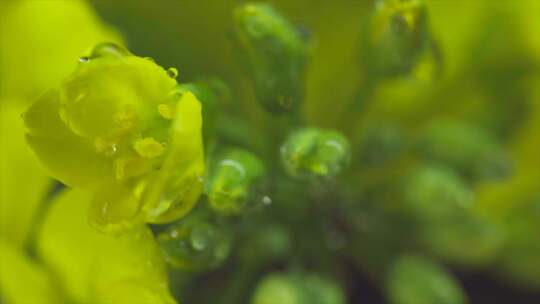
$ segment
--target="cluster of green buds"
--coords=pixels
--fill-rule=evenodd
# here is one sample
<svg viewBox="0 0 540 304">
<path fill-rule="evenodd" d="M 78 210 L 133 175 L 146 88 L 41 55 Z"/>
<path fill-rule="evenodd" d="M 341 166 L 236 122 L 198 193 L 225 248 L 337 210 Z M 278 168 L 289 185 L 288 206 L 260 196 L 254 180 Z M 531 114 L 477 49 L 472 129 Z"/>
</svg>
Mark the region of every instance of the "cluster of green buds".
<svg viewBox="0 0 540 304">
<path fill-rule="evenodd" d="M 237 43 L 241 46 L 240 50 L 245 54 L 247 68 L 254 81 L 256 97 L 263 107 L 274 113 L 281 113 L 298 108 L 304 96 L 304 82 L 308 58 L 309 44 L 304 34 L 268 4 L 261 4 L 251 3 L 236 8 L 234 15 L 236 24 L 235 29 Z"/>
<path fill-rule="evenodd" d="M 90 210 L 90 222 L 99 229 L 109 231 L 122 229 L 135 223 L 150 222 L 156 223 L 173 221 L 187 214 L 198 200 L 203 188 L 204 160 L 201 130 L 202 126 L 201 105 L 193 93 L 185 90 L 180 90 L 176 81 L 177 71 L 173 68 L 166 70 L 155 63 L 152 59 L 135 56 L 119 45 L 105 43 L 96 46 L 87 57 L 82 57 L 75 71 L 56 89 L 44 94 L 23 116 L 28 129 L 27 140 L 42 163 L 55 178 L 70 186 L 89 189 L 95 193 L 94 202 Z"/>
<path fill-rule="evenodd" d="M 193 272 L 207 271 L 221 265 L 229 255 L 234 237 L 234 230 L 229 220 L 230 217 L 243 215 L 260 207 L 271 203 L 271 199 L 263 193 L 264 178 L 266 170 L 261 160 L 252 153 L 244 149 L 236 148 L 226 148 L 215 151 L 209 158 L 209 165 L 205 174 L 205 190 L 206 198 L 197 209 L 186 217 L 174 223 L 163 232 L 158 235 L 158 241 L 163 252 L 167 263 L 174 269 Z"/>
</svg>

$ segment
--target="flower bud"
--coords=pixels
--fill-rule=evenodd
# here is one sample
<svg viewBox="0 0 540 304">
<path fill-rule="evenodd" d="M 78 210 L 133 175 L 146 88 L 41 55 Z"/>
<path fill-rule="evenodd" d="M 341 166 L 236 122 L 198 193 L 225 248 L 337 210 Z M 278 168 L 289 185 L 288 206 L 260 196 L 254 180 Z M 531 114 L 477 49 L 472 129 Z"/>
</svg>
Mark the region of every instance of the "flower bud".
<svg viewBox="0 0 540 304">
<path fill-rule="evenodd" d="M 462 122 L 454 120 L 436 120 L 427 127 L 420 137 L 417 149 L 424 158 L 429 160 L 438 162 L 448 166 L 454 169 L 466 177 L 476 180 L 486 180 L 501 179 L 507 177 L 511 172 L 511 163 L 501 145 L 497 141 L 487 130 Z"/>
<path fill-rule="evenodd" d="M 350 159 L 350 145 L 348 140 L 338 131 L 314 128 L 305 128 L 292 132 L 281 147 L 281 159 L 286 172 L 291 176 L 300 178 L 321 177 L 334 177 L 341 173 L 348 164 Z"/>
<path fill-rule="evenodd" d="M 310 274 L 299 277 L 300 283 L 303 287 L 305 298 L 309 299 L 303 303 L 324 304 L 344 304 L 347 302 L 346 299 L 345 294 L 341 287 L 337 283 L 337 282 L 328 278 L 313 274 Z"/>
<path fill-rule="evenodd" d="M 238 214 L 245 210 L 250 202 L 256 195 L 257 186 L 260 184 L 265 173 L 265 168 L 262 162 L 254 155 L 246 150 L 231 148 L 216 154 L 211 160 L 211 164 L 207 175 L 206 192 L 209 198 L 210 205 L 214 210 L 228 214 Z"/>
<path fill-rule="evenodd" d="M 444 168 L 425 166 L 414 169 L 408 176 L 404 190 L 404 199 L 402 207 L 409 216 L 421 222 L 428 223 L 434 223 L 444 219 L 453 219 L 457 216 L 459 216 L 473 204 L 473 192 L 460 178 L 450 170 Z"/>
<path fill-rule="evenodd" d="M 438 67 L 437 64 L 438 50 L 431 37 L 428 25 L 428 20 L 425 3 L 421 0 L 378 0 L 376 3 L 375 13 L 373 17 L 371 37 L 370 42 L 371 48 L 369 54 L 370 56 L 371 72 L 379 76 L 390 77 L 405 75 L 410 74 L 417 67 L 422 65 L 424 60 L 432 60 L 431 65 L 435 65 L 431 69 L 435 71 Z M 424 65 L 422 69 L 427 69 Z"/>
<path fill-rule="evenodd" d="M 211 269 L 220 265 L 229 255 L 231 243 L 231 237 L 228 231 L 222 227 L 198 216 L 197 214 L 173 225 L 158 236 L 158 242 L 164 254 L 166 262 L 173 268 L 192 271 L 198 271 Z"/>
<path fill-rule="evenodd" d="M 275 273 L 264 277 L 257 287 L 251 303 L 255 304 L 342 304 L 346 303 L 344 292 L 340 288 L 337 283 L 327 278 L 314 274 L 302 274 L 298 273 L 288 274 L 283 274 Z"/>
<path fill-rule="evenodd" d="M 275 113 L 282 113 L 297 108 L 304 97 L 304 84 L 308 54 L 308 44 L 298 29 L 281 15 L 270 5 L 250 3 L 237 8 L 234 15 L 236 25 L 235 30 L 237 41 L 245 55 L 250 75 L 254 80 L 256 97 L 261 104 L 269 111 Z"/>
<path fill-rule="evenodd" d="M 410 255 L 406 255 L 398 258 L 392 265 L 386 281 L 386 289 L 388 302 L 391 304 L 407 304 L 436 303 L 459 304 L 464 304 L 468 302 L 464 293 L 456 279 L 447 271 L 439 265 L 431 261 L 417 256 Z"/>
<path fill-rule="evenodd" d="M 302 291 L 288 275 L 278 274 L 272 274 L 262 279 L 262 280 L 255 289 L 255 292 L 251 302 L 253 304 L 303 304 L 302 297 Z"/>
<path fill-rule="evenodd" d="M 499 254 L 505 239 L 505 234 L 503 229 L 499 226 L 483 218 L 476 217 L 472 214 L 467 214 L 450 222 L 444 223 L 434 223 L 419 231 L 420 242 L 435 256 L 442 258 L 446 261 L 463 266 L 479 266 L 488 265 Z M 474 250 L 469 250 L 469 248 L 474 248 Z"/>
</svg>

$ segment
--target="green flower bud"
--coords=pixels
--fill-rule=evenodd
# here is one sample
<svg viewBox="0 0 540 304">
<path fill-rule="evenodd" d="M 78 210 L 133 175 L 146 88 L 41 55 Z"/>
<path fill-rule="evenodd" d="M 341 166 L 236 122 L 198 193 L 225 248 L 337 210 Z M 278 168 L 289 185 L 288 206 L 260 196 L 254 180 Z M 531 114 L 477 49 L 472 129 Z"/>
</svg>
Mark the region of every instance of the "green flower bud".
<svg viewBox="0 0 540 304">
<path fill-rule="evenodd" d="M 394 262 L 387 277 L 386 286 L 387 297 L 390 304 L 463 304 L 468 302 L 467 298 L 455 278 L 447 271 L 439 265 L 423 258 L 410 255 L 412 256 L 401 256 Z"/>
<path fill-rule="evenodd" d="M 447 223 L 434 223 L 419 232 L 419 237 L 422 244 L 424 244 L 428 251 L 436 256 L 453 263 L 465 266 L 479 266 L 488 265 L 499 253 L 505 239 L 504 229 L 488 221 L 468 214 Z M 474 251 L 469 249 L 474 247 Z"/>
<path fill-rule="evenodd" d="M 344 291 L 341 288 L 335 281 L 313 274 L 309 274 L 311 275 L 306 275 L 299 278 L 300 283 L 303 287 L 304 293 L 304 298 L 309 299 L 303 303 L 320 304 L 343 304 L 347 303 Z"/>
<path fill-rule="evenodd" d="M 245 55 L 250 73 L 255 83 L 255 92 L 258 100 L 269 112 L 280 113 L 297 108 L 303 99 L 304 93 L 304 84 L 308 54 L 308 44 L 298 29 L 281 15 L 270 5 L 250 3 L 237 8 L 234 15 L 236 24 L 235 31 L 238 43 Z"/>
<path fill-rule="evenodd" d="M 206 192 L 209 198 L 210 205 L 214 210 L 228 214 L 238 214 L 245 210 L 256 194 L 257 186 L 259 186 L 265 173 L 265 168 L 262 162 L 253 154 L 245 150 L 232 148 L 233 149 L 226 149 L 212 157 L 210 167 L 207 173 Z"/>
<path fill-rule="evenodd" d="M 191 271 L 199 271 L 212 269 L 220 265 L 229 255 L 231 244 L 231 237 L 229 232 L 222 227 L 196 215 L 190 215 L 190 217 L 171 226 L 164 232 L 158 235 L 158 242 L 161 248 L 167 263 L 173 268 Z"/>
<path fill-rule="evenodd" d="M 473 194 L 471 189 L 456 175 L 452 171 L 442 168 L 425 166 L 417 168 L 410 173 L 405 184 L 404 195 L 403 208 L 407 214 L 421 222 L 433 223 L 443 219 L 452 219 L 463 214 L 463 212 L 473 204 Z"/>
<path fill-rule="evenodd" d="M 453 168 L 465 176 L 477 180 L 501 179 L 507 177 L 511 171 L 511 164 L 502 147 L 490 133 L 480 128 L 459 121 L 449 120 L 436 120 L 428 126 L 419 139 L 418 148 L 419 152 L 424 158 L 442 163 Z"/>
<path fill-rule="evenodd" d="M 201 193 L 204 161 L 201 131 L 201 104 L 190 91 L 177 95 L 177 83 L 166 71 L 152 61 L 131 55 L 122 47 L 111 44 L 100 44 L 92 51 L 90 56 L 80 62 L 74 73 L 67 78 L 58 90 L 48 92 L 35 102 L 23 116 L 28 129 L 27 140 L 42 163 L 55 178 L 70 186 L 91 189 L 96 193 L 90 219 L 92 223 L 106 231 L 128 226 L 136 221 L 163 222 L 171 221 L 185 215 L 193 206 Z"/>
<path fill-rule="evenodd" d="M 371 45 L 369 56 L 372 72 L 378 75 L 391 77 L 405 75 L 409 74 L 418 66 L 422 64 L 421 60 L 428 56 L 432 56 L 436 61 L 438 54 L 430 54 L 438 51 L 437 50 L 430 36 L 426 7 L 424 1 L 420 0 L 378 0 L 376 3 L 376 10 L 373 17 L 372 30 L 370 39 Z M 436 70 L 438 66 L 431 66 L 431 70 Z M 438 62 L 432 62 L 431 65 L 436 65 Z"/>
<path fill-rule="evenodd" d="M 329 279 L 313 274 L 279 274 L 275 273 L 264 277 L 255 290 L 254 296 L 251 303 L 256 304 L 322 304 L 342 304 L 346 303 L 345 294 L 335 282 Z"/>
<path fill-rule="evenodd" d="M 292 132 L 281 147 L 281 159 L 286 172 L 291 176 L 300 178 L 313 177 L 334 177 L 341 173 L 348 164 L 350 159 L 350 144 L 346 137 L 337 131 L 324 129 L 312 128 L 305 128 Z"/>
<path fill-rule="evenodd" d="M 261 281 L 256 288 L 251 303 L 254 304 L 303 304 L 301 288 L 295 283 L 293 279 L 286 275 L 280 274 L 271 274 L 261 280 Z"/>
</svg>

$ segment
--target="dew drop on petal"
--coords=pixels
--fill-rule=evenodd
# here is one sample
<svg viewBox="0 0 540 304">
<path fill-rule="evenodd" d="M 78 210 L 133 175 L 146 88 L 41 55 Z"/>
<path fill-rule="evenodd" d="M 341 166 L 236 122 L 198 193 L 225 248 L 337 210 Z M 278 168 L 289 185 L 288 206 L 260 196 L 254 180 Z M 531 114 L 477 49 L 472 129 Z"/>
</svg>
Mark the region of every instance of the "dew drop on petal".
<svg viewBox="0 0 540 304">
<path fill-rule="evenodd" d="M 91 58 L 104 57 L 122 57 L 127 56 L 129 55 L 129 51 L 123 47 L 117 44 L 109 42 L 104 42 L 106 43 L 101 43 L 95 46 L 92 51 L 91 54 Z"/>
<path fill-rule="evenodd" d="M 167 69 L 167 72 L 168 76 L 174 79 L 176 79 L 178 76 L 178 70 L 176 68 L 172 67 L 171 67 Z"/>
</svg>

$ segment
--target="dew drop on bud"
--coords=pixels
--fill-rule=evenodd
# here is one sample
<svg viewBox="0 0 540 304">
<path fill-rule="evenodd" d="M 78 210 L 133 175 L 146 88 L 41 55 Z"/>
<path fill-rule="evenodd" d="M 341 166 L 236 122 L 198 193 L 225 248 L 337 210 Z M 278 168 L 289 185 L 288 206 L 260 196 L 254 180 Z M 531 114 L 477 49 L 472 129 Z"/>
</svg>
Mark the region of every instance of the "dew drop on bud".
<svg viewBox="0 0 540 304">
<path fill-rule="evenodd" d="M 221 264 L 227 257 L 230 251 L 231 239 L 227 229 L 207 220 L 204 215 L 195 213 L 180 221 L 170 227 L 167 231 L 163 232 L 158 235 L 158 242 L 164 255 L 166 262 L 173 268 L 195 271 L 200 270 L 211 269 Z"/>
<path fill-rule="evenodd" d="M 303 178 L 322 177 L 331 178 L 336 176 L 342 172 L 348 165 L 350 157 L 350 145 L 348 139 L 338 131 L 325 129 L 311 128 L 304 128 L 292 132 L 280 148 L 281 158 L 284 168 L 288 175 L 297 178 Z"/>
<path fill-rule="evenodd" d="M 265 168 L 262 162 L 257 156 L 246 150 L 235 148 L 229 148 L 213 155 L 210 167 L 207 172 L 206 187 L 206 192 L 209 198 L 210 205 L 212 209 L 218 212 L 226 214 L 238 214 L 244 212 L 249 205 L 250 199 L 264 178 L 265 172 Z M 259 201 L 261 199 L 258 195 L 255 200 Z"/>
<path fill-rule="evenodd" d="M 79 62 L 84 63 L 89 62 L 90 58 L 86 56 L 81 57 L 79 58 Z"/>
</svg>

